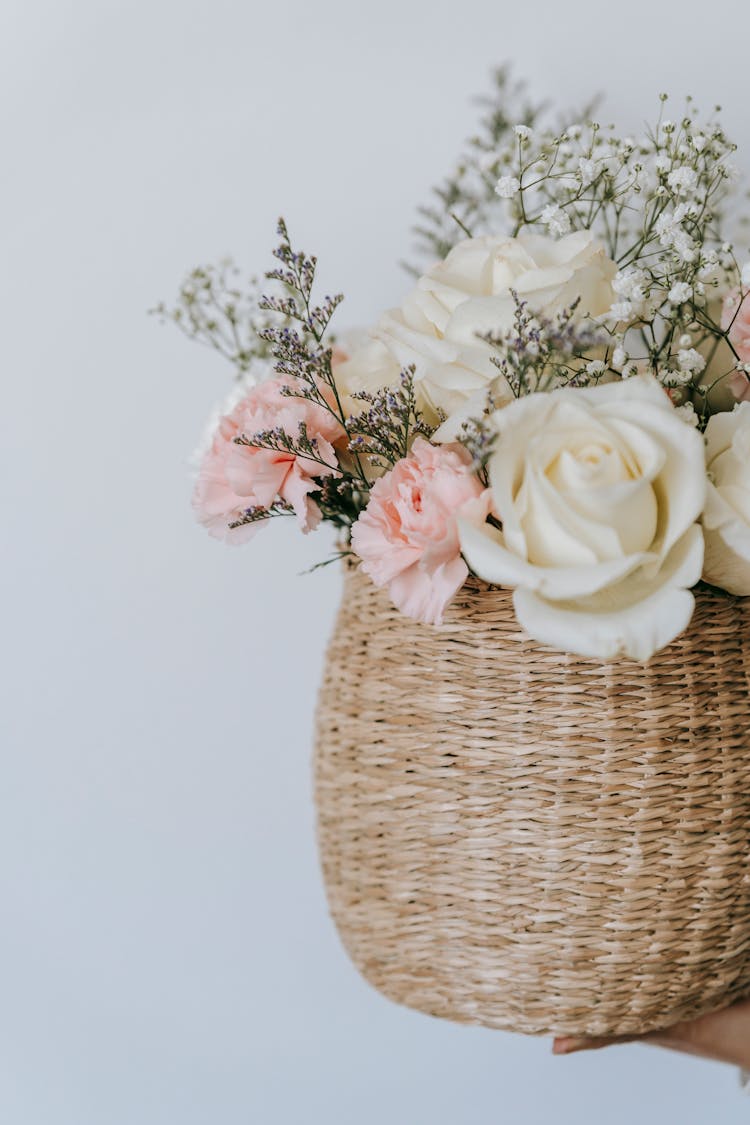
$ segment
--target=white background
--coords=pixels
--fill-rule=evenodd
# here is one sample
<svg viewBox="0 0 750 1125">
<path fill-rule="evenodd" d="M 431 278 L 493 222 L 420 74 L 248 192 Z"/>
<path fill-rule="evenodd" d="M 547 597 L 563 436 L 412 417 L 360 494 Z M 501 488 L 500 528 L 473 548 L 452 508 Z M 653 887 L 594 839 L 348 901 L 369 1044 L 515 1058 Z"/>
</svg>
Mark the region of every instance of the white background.
<svg viewBox="0 0 750 1125">
<path fill-rule="evenodd" d="M 4 517 L 0 817 L 0 1120 L 5 1125 L 464 1125 L 732 1124 L 750 1119 L 732 1070 L 638 1046 L 568 1059 L 552 1059 L 549 1043 L 442 1023 L 390 1005 L 360 981 L 339 946 L 327 914 L 315 855 L 309 767 L 311 717 L 323 649 L 337 599 L 337 574 L 295 577 L 329 549 L 326 533 L 304 541 L 286 526 L 270 528 L 242 551 L 219 546 L 192 522 L 186 459 L 209 408 L 229 383 L 221 361 L 144 316 L 147 306 L 173 293 L 186 267 L 232 251 L 248 271 L 267 268 L 277 213 L 286 214 L 296 240 L 320 255 L 325 286 L 348 293 L 341 324 L 365 323 L 403 295 L 407 282 L 396 263 L 406 252 L 414 210 L 475 125 L 470 96 L 484 89 L 490 65 L 511 58 L 539 95 L 577 106 L 596 89 L 608 93 L 608 115 L 638 130 L 663 89 L 721 103 L 748 165 L 747 74 L 748 17 L 739 3 L 505 3 L 492 0 L 385 0 L 364 6 L 343 0 L 232 3 L 227 0 L 6 0 L 0 12 L 3 399 L 1 444 Z"/>
</svg>

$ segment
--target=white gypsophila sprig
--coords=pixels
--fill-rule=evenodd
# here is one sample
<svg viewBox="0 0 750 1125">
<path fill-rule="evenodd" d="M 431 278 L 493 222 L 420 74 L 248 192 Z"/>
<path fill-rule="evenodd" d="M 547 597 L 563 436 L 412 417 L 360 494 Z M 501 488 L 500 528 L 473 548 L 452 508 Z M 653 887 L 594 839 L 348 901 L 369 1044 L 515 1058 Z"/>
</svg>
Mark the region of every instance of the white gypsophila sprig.
<svg viewBox="0 0 750 1125">
<path fill-rule="evenodd" d="M 511 234 L 537 226 L 557 238 L 576 230 L 594 230 L 620 268 L 612 284 L 617 297 L 602 322 L 611 335 L 608 356 L 617 372 L 649 371 L 671 388 L 677 378 L 698 395 L 701 423 L 706 423 L 708 395 L 701 384 L 704 369 L 697 361 L 687 366 L 678 353 L 713 353 L 728 337 L 720 322 L 719 297 L 739 283 L 739 268 L 732 248 L 723 235 L 724 213 L 733 175 L 730 159 L 734 149 L 715 115 L 703 121 L 689 98 L 682 118 L 677 122 L 659 117 L 655 126 L 641 137 L 622 136 L 593 122 L 552 130 L 541 127 L 511 135 L 499 163 L 503 183 L 519 184 L 514 192 L 501 193 Z M 733 362 L 717 375 L 718 382 L 732 373 Z M 662 114 L 667 99 L 661 96 Z"/>
<path fill-rule="evenodd" d="M 547 105 L 529 99 L 524 83 L 514 81 L 508 66 L 494 70 L 490 93 L 478 100 L 482 114 L 476 134 L 470 137 L 451 172 L 432 190 L 430 202 L 418 208 L 419 219 L 413 229 L 416 242 L 417 263 L 406 266 L 411 274 L 419 276 L 423 266 L 444 258 L 455 245 L 465 237 L 496 233 L 505 226 L 505 204 L 518 190 L 516 174 L 508 170 L 515 165 L 518 151 L 533 147 L 540 136 L 551 130 Z M 585 118 L 588 108 L 580 115 Z"/>
<path fill-rule="evenodd" d="M 515 176 L 501 176 L 498 180 L 495 187 L 495 193 L 501 198 L 512 198 L 520 189 L 520 182 Z"/>
<path fill-rule="evenodd" d="M 258 280 L 254 277 L 243 283 L 239 269 L 230 257 L 216 263 L 195 267 L 186 274 L 179 288 L 174 304 L 159 302 L 150 312 L 164 323 L 172 323 L 188 338 L 214 350 L 233 365 L 237 378 L 244 383 L 261 381 L 272 373 L 271 348 L 262 335 L 272 322 L 260 306 L 261 296 Z"/>
</svg>

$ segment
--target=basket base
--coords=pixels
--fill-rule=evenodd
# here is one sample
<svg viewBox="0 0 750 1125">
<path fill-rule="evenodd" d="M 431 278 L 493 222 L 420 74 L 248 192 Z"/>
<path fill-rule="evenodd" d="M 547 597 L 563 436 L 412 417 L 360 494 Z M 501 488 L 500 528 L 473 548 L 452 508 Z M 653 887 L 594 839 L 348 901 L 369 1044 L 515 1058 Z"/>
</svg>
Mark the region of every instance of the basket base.
<svg viewBox="0 0 750 1125">
<path fill-rule="evenodd" d="M 647 664 L 599 664 L 538 647 L 515 622 L 510 593 L 470 580 L 441 627 L 431 629 L 406 620 L 356 568 L 350 568 L 319 701 L 315 774 L 320 852 L 330 908 L 347 951 L 366 979 L 390 999 L 440 1018 L 537 1035 L 638 1035 L 698 1016 L 750 994 L 750 601 L 700 590 L 692 628 Z"/>
</svg>

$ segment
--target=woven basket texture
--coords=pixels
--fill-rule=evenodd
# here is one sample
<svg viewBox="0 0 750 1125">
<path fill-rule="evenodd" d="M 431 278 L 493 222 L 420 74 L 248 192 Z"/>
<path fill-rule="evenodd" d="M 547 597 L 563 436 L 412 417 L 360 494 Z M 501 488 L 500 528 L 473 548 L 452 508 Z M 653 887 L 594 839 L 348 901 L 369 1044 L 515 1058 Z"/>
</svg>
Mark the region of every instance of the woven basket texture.
<svg viewBox="0 0 750 1125">
<path fill-rule="evenodd" d="M 701 1014 L 750 992 L 750 601 L 701 588 L 691 629 L 645 665 L 629 661 L 601 663 L 540 647 L 526 636 L 515 621 L 510 593 L 470 579 L 439 628 L 419 625 L 403 617 L 358 569 L 346 565 L 343 599 L 331 642 L 318 706 L 315 774 L 319 845 L 330 908 L 345 947 L 364 977 L 389 998 L 437 1017 L 532 1034 L 638 1034 Z"/>
</svg>

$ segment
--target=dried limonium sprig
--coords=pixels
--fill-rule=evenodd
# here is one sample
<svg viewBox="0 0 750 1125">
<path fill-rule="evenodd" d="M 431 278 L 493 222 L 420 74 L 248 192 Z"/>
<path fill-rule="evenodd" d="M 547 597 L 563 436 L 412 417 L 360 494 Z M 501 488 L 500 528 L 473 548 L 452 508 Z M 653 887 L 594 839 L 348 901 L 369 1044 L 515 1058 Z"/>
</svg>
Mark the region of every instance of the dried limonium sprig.
<svg viewBox="0 0 750 1125">
<path fill-rule="evenodd" d="M 302 252 L 293 250 L 284 218 L 278 220 L 277 233 L 281 241 L 272 254 L 281 264 L 266 273 L 266 279 L 279 281 L 286 292 L 286 296 L 265 296 L 261 298 L 260 307 L 277 313 L 284 317 L 297 322 L 305 337 L 310 337 L 319 347 L 329 326 L 334 311 L 343 299 L 342 295 L 326 297 L 320 306 L 313 303 L 313 290 L 315 282 L 317 259 Z"/>
<path fill-rule="evenodd" d="M 338 472 L 338 464 L 328 462 L 320 455 L 318 441 L 308 435 L 307 427 L 304 422 L 299 422 L 297 436 L 292 436 L 282 427 L 259 431 L 251 435 L 241 434 L 234 438 L 235 444 L 256 449 L 262 449 L 284 453 L 316 463 L 327 470 Z"/>
<path fill-rule="evenodd" d="M 270 350 L 276 374 L 285 381 L 278 388 L 282 396 L 307 400 L 334 417 L 349 445 L 352 437 L 332 369 L 332 350 L 325 339 L 334 313 L 343 298 L 339 295 L 315 303 L 313 295 L 317 263 L 315 257 L 293 249 L 283 218 L 278 225 L 279 244 L 274 253 L 279 265 L 265 276 L 280 285 L 281 292 L 260 297 L 259 308 L 273 318 L 261 331 L 262 338 Z M 330 446 L 322 453 L 318 439 L 310 434 L 306 422 L 299 422 L 294 433 L 280 426 L 238 435 L 234 440 L 239 446 L 276 452 L 320 466 L 320 476 L 313 475 L 317 488 L 310 494 L 324 519 L 342 529 L 349 529 L 365 505 L 369 486 L 368 476 L 357 451 L 343 462 L 331 452 Z M 253 510 L 245 522 L 287 514 L 286 506 L 275 504 L 263 515 L 260 510 Z"/>
<path fill-rule="evenodd" d="M 487 393 L 482 415 L 472 417 L 463 422 L 458 432 L 458 441 L 466 448 L 472 459 L 472 469 L 487 483 L 486 467 L 497 440 L 497 429 L 492 421 L 491 416 L 498 406 L 492 388 Z"/>
<path fill-rule="evenodd" d="M 347 418 L 346 429 L 350 435 L 349 448 L 354 454 L 365 454 L 372 465 L 381 468 L 388 468 L 407 455 L 412 442 L 418 435 L 430 440 L 437 427 L 428 423 L 417 406 L 415 387 L 415 369 L 413 365 L 401 370 L 399 384 L 382 388 L 375 392 L 363 391 L 353 392 L 351 397 L 366 404 L 366 408 Z"/>
<path fill-rule="evenodd" d="M 332 369 L 332 349 L 328 347 L 325 338 L 335 311 L 343 299 L 342 295 L 327 297 L 318 305 L 313 298 L 317 261 L 315 257 L 293 249 L 285 222 L 280 218 L 277 231 L 281 242 L 273 253 L 280 265 L 267 273 L 266 277 L 282 285 L 282 294 L 263 296 L 258 304 L 261 309 L 281 316 L 284 322 L 278 327 L 271 325 L 261 332 L 262 339 L 269 344 L 277 373 L 292 381 L 281 392 L 287 396 L 308 399 L 332 414 L 348 435 L 347 418 Z M 361 487 L 368 488 L 368 478 L 360 458 L 355 455 L 353 468 Z"/>
<path fill-rule="evenodd" d="M 241 518 L 232 521 L 228 526 L 233 530 L 251 524 L 260 523 L 275 517 L 294 516 L 294 510 L 291 505 L 279 499 L 267 507 L 258 506 L 250 507 L 246 510 Z"/>
<path fill-rule="evenodd" d="M 599 382 L 608 369 L 606 360 L 585 358 L 598 350 L 604 351 L 607 338 L 601 327 L 590 319 L 575 319 L 579 301 L 549 317 L 531 311 L 527 301 L 521 300 L 516 291 L 511 291 L 515 306 L 513 327 L 505 333 L 482 335 L 483 339 L 499 352 L 491 359 L 516 397 L 564 386 L 590 386 Z"/>
</svg>

